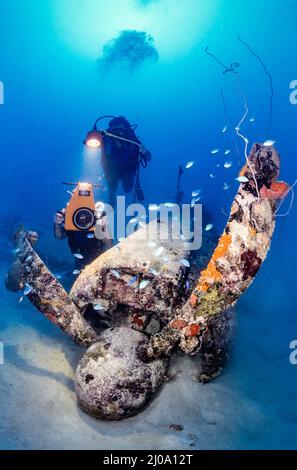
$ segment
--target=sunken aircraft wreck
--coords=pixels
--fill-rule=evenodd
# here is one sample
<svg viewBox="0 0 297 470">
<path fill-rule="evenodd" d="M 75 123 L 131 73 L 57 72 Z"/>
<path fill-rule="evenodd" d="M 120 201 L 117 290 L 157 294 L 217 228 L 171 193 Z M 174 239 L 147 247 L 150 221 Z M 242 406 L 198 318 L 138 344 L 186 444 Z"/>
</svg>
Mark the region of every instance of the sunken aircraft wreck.
<svg viewBox="0 0 297 470">
<path fill-rule="evenodd" d="M 224 365 L 229 353 L 236 324 L 235 303 L 253 281 L 268 253 L 275 226 L 275 212 L 281 199 L 288 195 L 288 184 L 278 181 L 280 164 L 278 152 L 271 146 L 255 144 L 245 165 L 240 174 L 240 186 L 231 208 L 230 216 L 223 234 L 218 240 L 210 237 L 204 239 L 201 249 L 191 255 L 186 249 L 183 240 L 165 240 L 161 237 L 148 241 L 142 232 L 149 226 L 143 227 L 99 257 L 82 271 L 68 294 L 34 250 L 35 234 L 23 231 L 18 232 L 15 260 L 7 275 L 7 284 L 14 283 L 20 291 L 27 284 L 30 288 L 27 297 L 38 310 L 84 348 L 75 376 L 75 389 L 80 407 L 88 414 L 99 419 L 118 420 L 137 414 L 155 395 L 165 380 L 171 356 L 177 348 L 192 356 L 199 356 L 201 360 L 200 380 L 206 382 L 217 376 Z M 166 264 L 160 262 L 155 250 L 161 250 L 166 258 Z M 168 228 L 160 226 L 159 233 Z M 191 258 L 189 263 L 179 262 Z"/>
</svg>

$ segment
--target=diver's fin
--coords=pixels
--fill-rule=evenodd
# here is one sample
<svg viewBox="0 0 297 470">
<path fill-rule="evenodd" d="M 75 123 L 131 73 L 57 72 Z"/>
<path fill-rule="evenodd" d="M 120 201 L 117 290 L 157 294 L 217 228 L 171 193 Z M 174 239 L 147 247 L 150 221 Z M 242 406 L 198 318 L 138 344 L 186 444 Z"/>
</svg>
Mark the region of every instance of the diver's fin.
<svg viewBox="0 0 297 470">
<path fill-rule="evenodd" d="M 184 169 L 183 169 L 182 165 L 179 165 L 178 171 L 177 186 L 177 190 L 175 199 L 175 203 L 179 205 L 181 204 L 184 196 L 184 192 L 180 189 L 181 181 L 181 177 L 184 173 Z"/>
</svg>

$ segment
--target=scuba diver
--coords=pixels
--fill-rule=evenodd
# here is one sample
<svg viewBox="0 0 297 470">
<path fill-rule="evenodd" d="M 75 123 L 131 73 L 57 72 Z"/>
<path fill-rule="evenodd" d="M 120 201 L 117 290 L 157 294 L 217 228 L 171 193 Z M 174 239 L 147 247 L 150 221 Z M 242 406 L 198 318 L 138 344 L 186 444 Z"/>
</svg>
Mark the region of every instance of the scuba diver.
<svg viewBox="0 0 297 470">
<path fill-rule="evenodd" d="M 66 238 L 68 239 L 68 244 L 71 251 L 75 257 L 75 269 L 80 270 L 84 268 L 88 264 L 89 264 L 101 254 L 112 246 L 112 240 L 108 237 L 106 213 L 102 209 L 102 202 L 96 204 L 97 213 L 101 211 L 101 215 L 96 219 L 100 219 L 100 226 L 104 235 L 99 239 L 92 232 L 65 230 L 65 223 L 66 209 L 62 209 L 55 214 L 54 221 L 54 235 L 57 240 L 62 240 Z"/>
<path fill-rule="evenodd" d="M 140 140 L 136 137 L 133 126 L 132 127 L 125 117 L 122 116 L 113 118 L 109 124 L 106 135 L 103 130 L 103 146 L 101 162 L 108 185 L 109 197 L 109 203 L 114 207 L 115 200 L 115 196 L 118 184 L 121 181 L 125 193 L 130 193 L 135 186 L 135 191 L 140 191 L 139 176 L 139 165 L 147 166 L 147 162 L 151 160 L 151 153 L 142 146 Z M 107 134 L 111 134 L 117 136 L 133 141 L 139 145 L 117 139 L 108 135 Z M 145 199 L 140 194 L 140 199 Z M 136 179 L 136 187 L 135 184 L 135 177 Z"/>
<path fill-rule="evenodd" d="M 110 205 L 114 206 L 118 183 L 121 182 L 125 193 L 129 193 L 134 189 L 134 203 L 137 198 L 140 202 L 144 200 L 144 196 L 140 186 L 139 174 L 140 166 L 146 167 L 151 158 L 151 153 L 145 149 L 135 134 L 136 125 L 131 125 L 125 117 L 121 116 L 112 118 L 109 123 L 108 129 L 97 131 L 96 125 L 101 119 L 112 116 L 103 116 L 96 121 L 93 131 L 90 132 L 85 142 L 86 145 L 91 147 L 90 141 L 94 141 L 94 133 L 95 135 L 95 146 L 99 139 L 102 145 L 101 162 L 108 185 L 108 190 L 109 194 L 108 201 Z M 96 142 L 96 132 L 98 137 Z"/>
</svg>

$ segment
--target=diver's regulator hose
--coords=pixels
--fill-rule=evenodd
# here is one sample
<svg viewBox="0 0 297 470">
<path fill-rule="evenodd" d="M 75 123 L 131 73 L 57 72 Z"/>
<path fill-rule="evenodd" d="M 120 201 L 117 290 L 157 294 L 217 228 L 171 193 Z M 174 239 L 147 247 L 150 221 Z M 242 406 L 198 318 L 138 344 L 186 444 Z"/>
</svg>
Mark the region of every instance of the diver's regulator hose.
<svg viewBox="0 0 297 470">
<path fill-rule="evenodd" d="M 139 147 L 140 148 L 143 146 L 137 142 L 134 141 L 126 138 L 115 135 L 110 133 L 105 130 L 100 130 L 100 134 L 101 133 L 109 137 L 113 138 L 130 143 L 135 145 Z"/>
<path fill-rule="evenodd" d="M 100 130 L 100 133 L 109 137 L 117 139 L 123 141 L 133 144 L 138 147 L 138 148 L 143 149 L 143 146 L 139 143 L 129 139 L 119 136 L 112 134 L 105 130 Z M 139 164 L 140 164 L 145 168 L 147 167 L 147 163 L 145 159 L 144 157 L 143 159 L 143 154 L 145 153 L 145 149 L 143 152 L 140 152 L 140 159 Z"/>
</svg>

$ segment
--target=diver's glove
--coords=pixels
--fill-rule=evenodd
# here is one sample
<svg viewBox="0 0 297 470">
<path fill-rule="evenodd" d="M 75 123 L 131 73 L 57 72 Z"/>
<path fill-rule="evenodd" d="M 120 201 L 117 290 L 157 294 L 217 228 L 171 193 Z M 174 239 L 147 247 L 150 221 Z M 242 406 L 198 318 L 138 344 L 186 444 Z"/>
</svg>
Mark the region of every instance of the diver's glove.
<svg viewBox="0 0 297 470">
<path fill-rule="evenodd" d="M 55 214 L 54 219 L 54 235 L 57 240 L 61 240 L 67 237 L 67 233 L 64 228 L 65 218 L 66 210 L 64 209 L 62 209 Z"/>
<path fill-rule="evenodd" d="M 60 225 L 64 223 L 65 219 L 65 211 L 66 213 L 65 209 L 63 209 L 59 211 L 55 214 L 54 219 L 54 223 L 58 225 Z"/>
<path fill-rule="evenodd" d="M 144 148 L 146 147 L 142 146 L 140 148 L 140 156 L 147 162 L 151 160 L 151 152 Z"/>
</svg>

